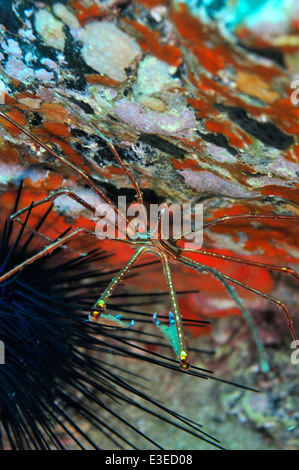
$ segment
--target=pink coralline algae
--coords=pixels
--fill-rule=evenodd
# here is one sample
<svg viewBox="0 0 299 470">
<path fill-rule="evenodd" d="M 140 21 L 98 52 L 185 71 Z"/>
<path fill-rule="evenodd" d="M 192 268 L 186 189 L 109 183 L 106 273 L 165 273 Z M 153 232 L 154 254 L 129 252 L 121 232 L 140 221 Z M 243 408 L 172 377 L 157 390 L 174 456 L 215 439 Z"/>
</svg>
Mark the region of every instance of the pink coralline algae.
<svg viewBox="0 0 299 470">
<path fill-rule="evenodd" d="M 144 133 L 157 134 L 182 137 L 188 137 L 196 126 L 196 120 L 194 114 L 188 110 L 182 110 L 181 114 L 174 111 L 166 111 L 162 113 L 147 109 L 143 106 L 137 104 L 124 99 L 117 103 L 116 102 L 115 112 L 123 121 L 135 128 Z"/>
</svg>

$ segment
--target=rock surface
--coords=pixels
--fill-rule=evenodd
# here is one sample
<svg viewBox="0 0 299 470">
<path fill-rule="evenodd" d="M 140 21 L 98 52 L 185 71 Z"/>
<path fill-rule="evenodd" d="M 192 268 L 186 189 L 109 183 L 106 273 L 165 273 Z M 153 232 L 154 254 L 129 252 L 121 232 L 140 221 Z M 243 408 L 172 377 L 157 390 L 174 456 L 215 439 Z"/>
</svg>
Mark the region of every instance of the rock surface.
<svg viewBox="0 0 299 470">
<path fill-rule="evenodd" d="M 235 2 L 235 9 L 213 8 L 210 1 L 184 3 L 143 0 L 137 2 L 82 0 L 70 0 L 63 2 L 22 2 L 6 2 L 6 13 L 0 20 L 0 66 L 4 105 L 0 108 L 81 169 L 88 173 L 114 202 L 121 193 L 131 202 L 135 197 L 134 189 L 119 167 L 107 145 L 106 139 L 113 141 L 121 157 L 135 175 L 147 203 L 203 203 L 206 221 L 220 216 L 244 213 L 288 215 L 299 215 L 299 108 L 296 78 L 299 71 L 299 10 L 294 2 L 282 2 L 277 15 L 266 15 L 272 1 L 255 2 L 256 8 L 246 9 L 247 2 Z M 1 201 L 4 208 L 7 192 L 13 190 L 22 178 L 29 197 L 37 200 L 54 190 L 69 187 L 92 204 L 97 205 L 98 199 L 84 183 L 0 117 L 0 173 Z M 298 221 L 256 221 L 240 220 L 209 229 L 205 234 L 205 248 L 226 254 L 242 256 L 254 261 L 299 268 Z M 183 271 L 178 268 L 174 276 L 178 290 L 197 289 L 201 292 L 181 299 L 181 307 L 192 314 L 219 315 L 238 314 L 238 309 L 216 280 Z M 279 283 L 268 271 L 198 256 L 198 260 L 269 294 L 289 303 L 293 314 L 299 316 L 297 287 L 287 277 L 279 276 Z M 93 226 L 81 206 L 62 197 L 54 203 L 65 224 L 69 219 L 78 226 Z M 154 267 L 149 267 L 145 279 L 140 276 L 130 283 L 147 292 L 161 288 L 161 278 Z M 268 421 L 252 410 L 249 404 L 238 397 L 230 408 L 240 420 L 246 407 L 247 419 L 261 422 L 258 426 L 266 429 Z M 265 300 L 242 291 L 253 313 L 275 311 Z M 283 439 L 281 446 L 291 447 L 285 427 L 280 435 L 274 425 L 273 440 Z M 131 252 L 112 246 L 117 253 L 115 264 L 127 260 Z M 281 343 L 272 328 L 262 339 L 275 346 Z M 290 427 L 298 418 L 290 412 L 284 422 Z M 222 346 L 223 355 L 231 343 L 229 333 Z M 294 409 L 295 398 L 289 398 L 289 408 Z M 286 330 L 285 324 L 278 323 L 283 335 Z"/>
</svg>

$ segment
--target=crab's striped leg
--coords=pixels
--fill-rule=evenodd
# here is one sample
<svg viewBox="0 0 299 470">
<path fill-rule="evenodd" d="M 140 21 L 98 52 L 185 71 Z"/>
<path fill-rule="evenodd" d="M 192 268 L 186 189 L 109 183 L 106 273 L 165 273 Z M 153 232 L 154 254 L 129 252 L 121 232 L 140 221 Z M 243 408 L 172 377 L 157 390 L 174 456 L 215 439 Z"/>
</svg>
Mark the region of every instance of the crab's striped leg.
<svg viewBox="0 0 299 470">
<path fill-rule="evenodd" d="M 178 356 L 180 362 L 180 366 L 183 370 L 187 370 L 190 366 L 190 364 L 186 345 L 181 314 L 180 311 L 174 286 L 171 272 L 167 256 L 161 252 L 159 255 L 162 259 L 163 267 L 164 274 L 167 282 L 170 294 L 173 311 L 173 315 L 175 323 L 176 329 L 176 337 L 172 339 L 171 343 L 174 349 Z M 169 329 L 173 326 L 170 324 Z"/>
<path fill-rule="evenodd" d="M 238 263 L 245 265 L 266 269 L 270 271 L 275 271 L 280 272 L 291 275 L 299 281 L 299 274 L 293 269 L 289 267 L 279 266 L 260 262 L 236 257 L 229 255 L 223 255 L 223 254 L 202 249 L 185 249 L 180 247 L 180 252 L 191 253 L 196 253 L 203 256 L 213 257 L 215 258 Z"/>
<path fill-rule="evenodd" d="M 86 234 L 94 236 L 96 235 L 94 233 L 84 228 L 78 228 L 60 238 L 59 238 L 49 245 L 44 248 L 40 251 L 31 257 L 27 259 L 4 274 L 0 276 L 0 283 L 11 277 L 16 274 L 24 268 L 29 265 L 41 258 L 52 253 L 55 250 L 60 247 L 61 247 L 74 237 L 78 235 Z"/>
<path fill-rule="evenodd" d="M 146 246 L 141 246 L 126 264 L 112 280 L 96 302 L 93 306 L 91 312 L 88 319 L 92 322 L 103 324 L 104 326 L 115 327 L 126 327 L 127 325 L 121 321 L 119 316 L 109 315 L 105 314 L 106 306 L 107 301 L 126 274 L 130 271 L 132 267 L 138 260 L 148 249 Z"/>
<path fill-rule="evenodd" d="M 123 217 L 128 225 L 129 221 L 98 187 L 90 176 L 71 162 L 61 155 L 58 154 L 47 145 L 35 135 L 33 134 L 9 116 L 2 111 L 0 111 L 0 117 L 4 118 L 8 122 L 13 125 L 30 138 L 34 142 L 56 159 L 72 170 L 101 198 L 107 204 L 111 206 L 119 217 Z M 85 201 L 84 207 L 88 209 L 88 205 Z"/>
<path fill-rule="evenodd" d="M 122 160 L 113 143 L 110 138 L 109 138 L 103 133 L 101 131 L 91 120 L 86 118 L 84 114 L 80 113 L 73 107 L 73 103 L 69 102 L 65 96 L 60 93 L 56 91 L 55 93 L 63 103 L 69 107 L 71 103 L 72 105 L 72 112 L 73 112 L 90 127 L 104 140 L 110 149 L 115 158 L 120 165 L 124 172 L 130 180 L 136 192 L 140 212 L 143 220 L 144 228 L 146 231 L 147 223 L 147 217 L 141 190 L 137 181 Z"/>
<path fill-rule="evenodd" d="M 238 214 L 220 217 L 208 222 L 203 225 L 194 227 L 192 230 L 183 233 L 175 240 L 179 240 L 189 235 L 190 235 L 198 230 L 202 230 L 209 227 L 214 226 L 231 221 L 250 220 L 256 221 L 269 220 L 279 221 L 284 220 L 299 221 L 299 216 L 293 215 L 288 215 L 266 214 L 259 214 L 246 213 L 242 214 Z"/>
</svg>

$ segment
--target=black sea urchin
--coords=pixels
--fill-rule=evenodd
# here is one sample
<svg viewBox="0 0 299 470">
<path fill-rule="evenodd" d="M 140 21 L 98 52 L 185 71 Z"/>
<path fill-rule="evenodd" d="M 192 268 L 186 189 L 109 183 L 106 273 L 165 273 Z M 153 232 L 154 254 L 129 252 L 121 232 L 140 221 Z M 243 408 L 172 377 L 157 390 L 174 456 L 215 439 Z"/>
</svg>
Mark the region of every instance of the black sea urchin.
<svg viewBox="0 0 299 470">
<path fill-rule="evenodd" d="M 106 286 L 109 281 L 109 273 L 100 270 L 108 254 L 95 249 L 84 256 L 74 253 L 67 259 L 60 256 L 64 249 L 60 248 L 50 255 L 26 266 L 15 276 L 1 283 L 0 312 L 0 338 L 5 346 L 5 364 L 0 365 L 0 442 L 2 447 L 15 449 L 88 448 L 100 448 L 101 436 L 105 435 L 115 448 L 136 448 L 133 441 L 120 428 L 132 431 L 148 441 L 152 447 L 160 447 L 164 444 L 157 443 L 113 409 L 113 403 L 117 402 L 162 420 L 180 430 L 185 431 L 218 447 L 217 441 L 199 429 L 199 425 L 158 403 L 143 391 L 133 374 L 119 367 L 116 360 L 112 365 L 107 359 L 107 352 L 115 357 L 127 356 L 159 366 L 177 368 L 176 363 L 161 355 L 150 353 L 137 344 L 141 341 L 136 334 L 134 346 L 118 332 L 87 322 L 85 310 L 95 295 L 94 291 Z M 51 210 L 50 206 L 34 228 L 30 223 L 31 210 L 22 224 L 8 219 L 1 228 L 0 265 L 0 275 L 32 256 L 36 247 L 42 240 L 41 229 Z M 17 210 L 22 194 L 20 185 L 13 212 Z M 154 336 L 149 335 L 143 344 L 157 342 Z M 95 273 L 90 267 L 95 260 L 99 267 Z M 201 372 L 193 371 L 196 376 L 205 377 Z M 137 330 L 131 328 L 131 335 Z"/>
</svg>

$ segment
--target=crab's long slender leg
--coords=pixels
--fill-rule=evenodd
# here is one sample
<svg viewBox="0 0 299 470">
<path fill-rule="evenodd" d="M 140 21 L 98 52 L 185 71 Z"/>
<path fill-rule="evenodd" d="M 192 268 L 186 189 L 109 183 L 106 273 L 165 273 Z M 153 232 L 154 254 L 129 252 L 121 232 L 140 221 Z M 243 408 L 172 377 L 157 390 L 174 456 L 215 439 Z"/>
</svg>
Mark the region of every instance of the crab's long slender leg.
<svg viewBox="0 0 299 470">
<path fill-rule="evenodd" d="M 161 252 L 159 255 L 162 259 L 163 267 L 164 274 L 167 282 L 170 294 L 172 307 L 173 307 L 173 312 L 176 328 L 177 334 L 178 348 L 176 348 L 178 351 L 178 358 L 180 362 L 180 366 L 183 370 L 187 370 L 190 365 L 186 344 L 184 335 L 182 319 L 180 311 L 174 286 L 171 272 L 167 256 Z"/>
<path fill-rule="evenodd" d="M 53 243 L 58 240 L 54 240 L 46 236 L 38 231 L 38 228 L 35 229 L 26 224 L 19 219 L 17 218 L 13 221 L 25 227 L 25 229 L 31 232 L 30 241 L 36 236 L 43 240 L 48 242 L 49 243 Z M 86 254 L 87 253 L 79 252 L 71 248 L 66 245 L 62 245 L 61 248 L 65 248 L 79 256 L 85 256 Z M 72 228 L 70 226 L 70 228 L 68 231 Z M 60 237 L 57 238 L 61 238 L 61 235 Z"/>
<path fill-rule="evenodd" d="M 33 228 L 28 225 L 27 225 L 19 219 L 15 217 L 14 222 L 18 223 L 23 226 L 24 224 L 26 229 L 26 230 L 30 231 L 32 235 L 31 234 L 32 237 L 36 236 L 48 242 L 49 243 L 53 243 L 55 240 L 52 239 L 39 232 L 38 230 Z M 134 246 L 139 242 L 130 240 L 126 240 L 122 238 L 115 237 L 113 240 L 116 241 L 120 241 L 131 246 Z M 80 252 L 77 250 L 75 250 L 66 245 L 62 245 L 61 247 L 69 250 L 69 251 L 74 253 L 79 256 L 86 256 L 87 252 Z M 93 232 L 89 232 L 90 235 Z"/>
<path fill-rule="evenodd" d="M 107 315 L 104 313 L 106 309 L 106 303 L 113 292 L 122 280 L 126 274 L 130 271 L 132 267 L 138 260 L 148 249 L 146 246 L 141 246 L 126 264 L 112 280 L 96 302 L 95 303 L 92 308 L 89 318 L 89 321 L 103 324 L 107 326 L 124 327 L 126 326 L 119 318 L 112 315 Z"/>
<path fill-rule="evenodd" d="M 234 279 L 229 276 L 223 274 L 223 275 L 228 281 L 253 293 L 268 300 L 270 302 L 277 306 L 283 311 L 286 318 L 288 328 L 289 328 L 291 334 L 294 341 L 297 341 L 298 339 L 294 330 L 293 323 L 291 317 L 285 304 L 282 302 L 267 295 L 262 292 L 255 289 L 241 282 Z"/>
<path fill-rule="evenodd" d="M 233 286 L 230 285 L 223 274 L 219 271 L 214 268 L 208 267 L 186 257 L 180 257 L 180 259 L 186 267 L 197 271 L 202 273 L 204 272 L 208 272 L 220 281 L 223 285 L 227 291 L 229 295 L 236 303 L 239 307 L 242 313 L 244 318 L 247 322 L 250 328 L 255 342 L 258 350 L 260 366 L 262 371 L 266 373 L 270 370 L 266 357 L 265 349 L 263 344 L 258 334 L 257 329 L 254 324 L 251 316 L 249 312 L 243 304 L 241 300 L 237 294 Z"/>
<path fill-rule="evenodd" d="M 29 210 L 26 216 L 24 224 L 21 228 L 17 236 L 12 245 L 6 254 L 6 255 L 2 263 L 1 264 L 0 272 L 3 272 L 11 256 L 19 242 L 24 232 L 25 228 L 25 227 L 30 216 L 31 210 L 31 208 L 29 208 Z"/>
<path fill-rule="evenodd" d="M 78 113 L 76 109 L 72 107 L 72 112 L 74 112 L 80 119 L 85 121 L 88 126 L 93 128 L 96 133 L 106 142 L 117 161 L 120 165 L 127 176 L 130 180 L 132 184 L 135 189 L 137 195 L 137 199 L 141 212 L 145 229 L 146 229 L 147 225 L 147 220 L 146 213 L 144 205 L 143 197 L 138 183 L 130 171 L 123 162 L 111 140 L 104 135 L 97 126 L 94 125 L 92 121 L 87 119 L 84 115 Z M 70 107 L 70 105 L 67 99 L 61 93 L 55 92 L 56 96 L 58 96 L 63 103 Z"/>
<path fill-rule="evenodd" d="M 163 214 L 165 211 L 165 209 L 162 209 L 158 214 L 156 225 L 150 234 L 150 238 L 154 239 L 158 239 L 162 237 L 163 239 L 162 226 Z"/>
<path fill-rule="evenodd" d="M 47 209 L 46 211 L 38 222 L 35 228 L 30 227 L 26 225 L 27 230 L 29 227 L 29 231 L 31 231 L 31 233 L 25 243 L 23 243 L 21 250 L 18 255 L 20 258 L 26 251 L 26 250 L 36 235 L 41 237 L 39 238 L 43 238 L 49 242 L 55 241 L 44 235 L 39 231 L 43 224 L 45 222 L 53 207 L 53 202 Z M 21 222 L 18 218 L 14 220 L 22 225 L 24 224 L 25 226 L 24 222 Z"/>
<path fill-rule="evenodd" d="M 142 217 L 145 230 L 147 229 L 147 218 L 144 203 L 142 194 L 138 183 L 136 179 L 135 179 L 130 171 L 123 162 L 115 148 L 115 147 L 110 141 L 106 141 L 110 149 L 115 157 L 117 161 L 121 166 L 123 170 L 128 177 L 132 183 L 135 189 L 137 196 L 137 198 Z"/>
<path fill-rule="evenodd" d="M 251 287 L 227 275 L 220 273 L 222 277 L 230 283 L 238 286 L 261 297 L 266 299 L 278 307 L 283 311 L 286 318 L 288 328 L 292 336 L 293 340 L 297 341 L 298 339 L 294 330 L 293 323 L 291 317 L 285 304 L 282 302 L 267 295 L 262 292 Z M 200 266 L 200 270 L 202 271 L 206 270 L 211 272 L 212 268 L 208 267 L 183 256 L 182 255 L 179 259 L 193 265 L 197 270 L 196 266 Z"/>
<path fill-rule="evenodd" d="M 33 202 L 33 205 L 27 206 L 19 210 L 10 216 L 11 221 L 12 220 L 20 216 L 29 210 L 30 207 L 34 208 L 54 200 L 59 197 L 64 195 L 71 198 L 84 207 L 89 211 L 93 213 L 95 213 L 95 211 L 94 207 L 75 194 L 72 190 L 66 189 L 62 189 L 51 193 L 50 195 L 35 202 Z"/>
<path fill-rule="evenodd" d="M 239 258 L 228 255 L 224 255 L 220 253 L 215 253 L 210 251 L 199 249 L 186 249 L 180 248 L 180 252 L 190 252 L 197 253 L 204 256 L 212 257 L 242 264 L 256 267 L 266 269 L 270 271 L 275 271 L 284 273 L 289 274 L 296 278 L 299 282 L 299 275 L 296 271 L 289 267 L 283 267 L 255 261 Z"/>
<path fill-rule="evenodd" d="M 70 198 L 74 200 L 85 208 L 94 215 L 96 210 L 94 207 L 77 195 L 70 189 L 62 189 L 51 193 L 50 195 L 35 202 L 31 205 L 26 206 L 10 216 L 11 220 L 18 218 L 23 214 L 29 210 L 30 208 L 34 208 L 54 200 L 59 197 L 63 195 Z M 110 221 L 106 218 L 111 224 L 125 236 L 126 236 L 125 232 L 118 226 L 117 222 Z"/>
<path fill-rule="evenodd" d="M 6 273 L 0 277 L 0 282 L 2 282 L 16 274 L 25 267 L 33 263 L 39 259 L 51 253 L 58 248 L 62 246 L 70 240 L 75 236 L 85 233 L 94 236 L 96 235 L 94 233 L 84 228 L 78 228 L 64 236 L 58 239 L 31 257 L 27 259 L 23 262 L 16 266 Z"/>
<path fill-rule="evenodd" d="M 243 214 L 238 214 L 227 216 L 223 216 L 206 223 L 203 225 L 194 227 L 191 231 L 185 232 L 179 236 L 176 240 L 179 240 L 193 233 L 198 230 L 202 230 L 211 226 L 215 226 L 223 223 L 235 220 L 274 220 L 278 221 L 283 220 L 295 220 L 299 221 L 299 216 L 294 215 L 290 216 L 286 215 L 264 214 L 256 214 L 247 213 Z"/>
<path fill-rule="evenodd" d="M 21 125 L 15 121 L 9 116 L 4 113 L 5 112 L 0 111 L 0 116 L 17 128 L 26 135 L 34 142 L 49 153 L 50 155 L 54 157 L 69 168 L 73 170 L 81 179 L 83 179 L 90 188 L 109 205 L 112 207 L 119 216 L 125 218 L 126 222 L 129 223 L 127 219 L 109 199 L 97 186 L 93 181 L 92 178 L 79 168 L 62 156 L 53 151 L 52 149 L 36 136 L 27 130 Z"/>
<path fill-rule="evenodd" d="M 220 217 L 205 224 L 203 226 L 204 229 L 208 227 L 218 225 L 218 224 L 234 220 L 278 220 L 276 221 L 285 220 L 295 220 L 299 221 L 299 216 L 294 215 L 292 216 L 285 215 L 265 214 L 256 214 L 247 213 L 243 214 L 239 214 L 227 216 Z"/>
</svg>

